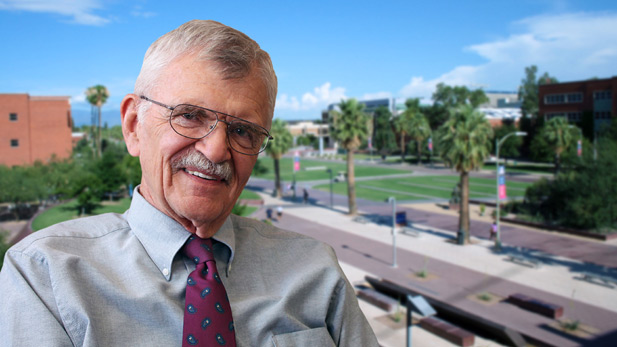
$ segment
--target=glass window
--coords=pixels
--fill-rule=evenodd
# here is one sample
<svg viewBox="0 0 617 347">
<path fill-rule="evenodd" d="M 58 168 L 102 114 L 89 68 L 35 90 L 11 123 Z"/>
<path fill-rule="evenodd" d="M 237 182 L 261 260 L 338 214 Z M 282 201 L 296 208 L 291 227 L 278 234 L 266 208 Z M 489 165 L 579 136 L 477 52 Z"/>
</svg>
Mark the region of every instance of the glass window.
<svg viewBox="0 0 617 347">
<path fill-rule="evenodd" d="M 18 116 L 17 113 L 10 113 L 9 116 L 9 120 L 12 121 L 16 121 L 18 120 Z"/>
<path fill-rule="evenodd" d="M 19 140 L 17 139 L 11 139 L 10 141 L 11 147 L 19 147 Z"/>
</svg>

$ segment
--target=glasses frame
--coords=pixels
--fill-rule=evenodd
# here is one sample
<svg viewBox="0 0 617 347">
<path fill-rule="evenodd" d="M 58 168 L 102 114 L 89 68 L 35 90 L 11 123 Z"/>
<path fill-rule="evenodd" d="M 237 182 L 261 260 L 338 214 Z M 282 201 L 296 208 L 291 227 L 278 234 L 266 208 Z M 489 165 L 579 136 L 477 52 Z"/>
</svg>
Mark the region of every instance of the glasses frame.
<svg viewBox="0 0 617 347">
<path fill-rule="evenodd" d="M 258 155 L 265 150 L 270 141 L 274 139 L 270 134 L 268 130 L 261 126 L 252 122 L 247 121 L 238 117 L 196 105 L 188 104 L 179 104 L 173 107 L 154 100 L 140 94 L 140 98 L 147 101 L 170 110 L 169 119 L 169 124 L 176 134 L 186 138 L 198 140 L 204 138 L 213 132 L 219 122 L 221 122 L 227 125 L 227 141 L 230 148 L 236 152 L 246 155 L 250 155 L 253 156 Z M 172 119 L 173 111 L 178 107 L 184 105 L 199 108 L 213 113 L 216 117 L 216 121 L 213 126 L 210 127 L 206 134 L 200 137 L 192 137 L 182 134 L 176 130 L 172 123 Z M 224 120 L 219 117 L 219 114 L 236 120 L 236 122 L 248 123 L 263 131 L 263 135 L 265 135 L 265 145 L 256 153 L 246 153 L 234 148 L 230 139 L 229 132 L 230 126 L 234 121 L 230 121 Z"/>
</svg>

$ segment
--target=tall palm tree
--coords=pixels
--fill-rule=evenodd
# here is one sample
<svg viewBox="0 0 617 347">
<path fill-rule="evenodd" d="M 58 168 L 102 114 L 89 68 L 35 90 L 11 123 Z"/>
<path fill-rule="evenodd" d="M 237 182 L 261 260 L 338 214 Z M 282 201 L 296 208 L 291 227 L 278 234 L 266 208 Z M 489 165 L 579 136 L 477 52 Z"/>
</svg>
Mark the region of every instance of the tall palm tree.
<svg viewBox="0 0 617 347">
<path fill-rule="evenodd" d="M 96 136 L 96 150 L 98 157 L 101 157 L 101 111 L 102 105 L 106 102 L 109 97 L 109 93 L 106 87 L 102 85 L 97 85 L 88 88 L 85 93 L 87 101 L 94 107 L 96 107 L 98 112 L 98 124 Z"/>
<path fill-rule="evenodd" d="M 555 153 L 555 175 L 558 175 L 560 170 L 561 162 L 560 158 L 562 153 L 576 141 L 576 133 L 573 132 L 575 126 L 570 126 L 566 118 L 564 117 L 554 117 L 546 122 L 544 129 L 544 135 Z"/>
<path fill-rule="evenodd" d="M 331 111 L 331 133 L 334 139 L 340 143 L 342 147 L 347 150 L 347 174 L 348 194 L 349 214 L 353 215 L 357 214 L 354 167 L 354 151 L 356 151 L 362 142 L 368 135 L 367 123 L 368 119 L 368 115 L 363 110 L 365 105 L 358 103 L 354 98 L 347 100 L 342 100 L 340 104 L 340 111 Z"/>
<path fill-rule="evenodd" d="M 273 121 L 270 132 L 274 139 L 268 143 L 268 147 L 266 147 L 266 153 L 272 157 L 274 162 L 275 180 L 275 190 L 278 197 L 282 196 L 281 182 L 280 177 L 280 160 L 285 153 L 293 146 L 293 139 L 291 134 L 287 127 L 285 122 L 278 118 Z"/>
<path fill-rule="evenodd" d="M 404 163 L 405 161 L 405 144 L 406 136 L 413 130 L 411 127 L 411 120 L 415 112 L 409 108 L 400 115 L 395 119 L 394 124 L 396 130 L 399 134 L 400 140 L 401 158 L 401 162 Z"/>
<path fill-rule="evenodd" d="M 494 134 L 489 122 L 485 119 L 484 115 L 478 112 L 470 105 L 464 105 L 451 110 L 450 118 L 443 125 L 441 129 L 443 135 L 441 136 L 439 149 L 442 158 L 447 165 L 453 168 L 460 173 L 461 199 L 459 218 L 459 231 L 463 231 L 465 243 L 469 243 L 469 229 L 470 225 L 469 212 L 469 172 L 473 170 L 477 170 L 481 168 L 485 159 L 489 156 L 491 147 L 491 139 Z"/>
<path fill-rule="evenodd" d="M 409 136 L 416 142 L 417 150 L 417 162 L 419 166 L 421 162 L 422 147 L 424 140 L 430 137 L 432 133 L 428 121 L 424 115 L 420 112 L 416 112 L 410 119 L 410 129 Z"/>
</svg>

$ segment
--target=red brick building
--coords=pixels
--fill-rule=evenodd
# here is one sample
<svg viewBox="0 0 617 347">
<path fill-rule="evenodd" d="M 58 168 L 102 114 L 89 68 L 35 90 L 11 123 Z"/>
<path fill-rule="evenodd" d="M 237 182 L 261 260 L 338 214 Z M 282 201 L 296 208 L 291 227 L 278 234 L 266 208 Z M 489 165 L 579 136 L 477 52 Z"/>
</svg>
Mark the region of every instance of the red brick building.
<svg viewBox="0 0 617 347">
<path fill-rule="evenodd" d="M 593 117 L 595 131 L 610 123 L 612 118 L 617 115 L 617 76 L 611 78 L 541 85 L 539 87 L 539 114 L 547 119 L 554 117 L 567 117 L 570 122 L 580 122 L 585 114 Z"/>
<path fill-rule="evenodd" d="M 44 162 L 48 162 L 54 154 L 59 159 L 68 158 L 72 151 L 72 123 L 70 101 L 69 97 L 41 96 L 31 96 L 27 94 L 0 94 L 0 164 L 10 166 L 31 164 L 38 160 Z"/>
</svg>

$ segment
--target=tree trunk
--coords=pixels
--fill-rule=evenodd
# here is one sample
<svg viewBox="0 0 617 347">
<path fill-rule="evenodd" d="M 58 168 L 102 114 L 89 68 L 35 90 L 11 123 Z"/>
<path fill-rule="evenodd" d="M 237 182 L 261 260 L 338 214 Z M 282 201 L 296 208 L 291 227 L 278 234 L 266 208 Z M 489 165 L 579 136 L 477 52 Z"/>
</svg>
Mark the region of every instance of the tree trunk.
<svg viewBox="0 0 617 347">
<path fill-rule="evenodd" d="M 405 138 L 404 133 L 401 133 L 401 145 L 400 143 L 401 149 L 401 163 L 404 164 L 405 160 L 405 145 L 404 147 L 405 142 Z"/>
<path fill-rule="evenodd" d="M 421 157 L 422 147 L 422 141 L 416 141 L 417 143 L 417 164 L 420 165 L 421 165 L 422 161 Z"/>
<path fill-rule="evenodd" d="M 281 183 L 280 178 L 280 171 L 279 158 L 273 158 L 274 162 L 275 180 L 275 184 L 276 196 L 280 198 L 281 197 L 282 197 Z"/>
<path fill-rule="evenodd" d="M 557 177 L 560 171 L 560 154 L 558 153 L 556 153 L 555 158 L 555 177 Z"/>
<path fill-rule="evenodd" d="M 97 106 L 98 110 L 98 120 L 97 143 L 97 152 L 99 159 L 102 155 L 101 144 L 101 106 Z"/>
<path fill-rule="evenodd" d="M 355 182 L 354 165 L 353 154 L 353 150 L 347 150 L 347 177 L 348 195 L 349 215 L 356 215 L 357 213 L 356 199 Z"/>
<path fill-rule="evenodd" d="M 464 231 L 464 236 L 465 244 L 468 244 L 470 241 L 470 226 L 469 203 L 469 172 L 461 172 L 460 178 L 461 186 L 461 197 L 459 215 L 459 231 Z"/>
</svg>

